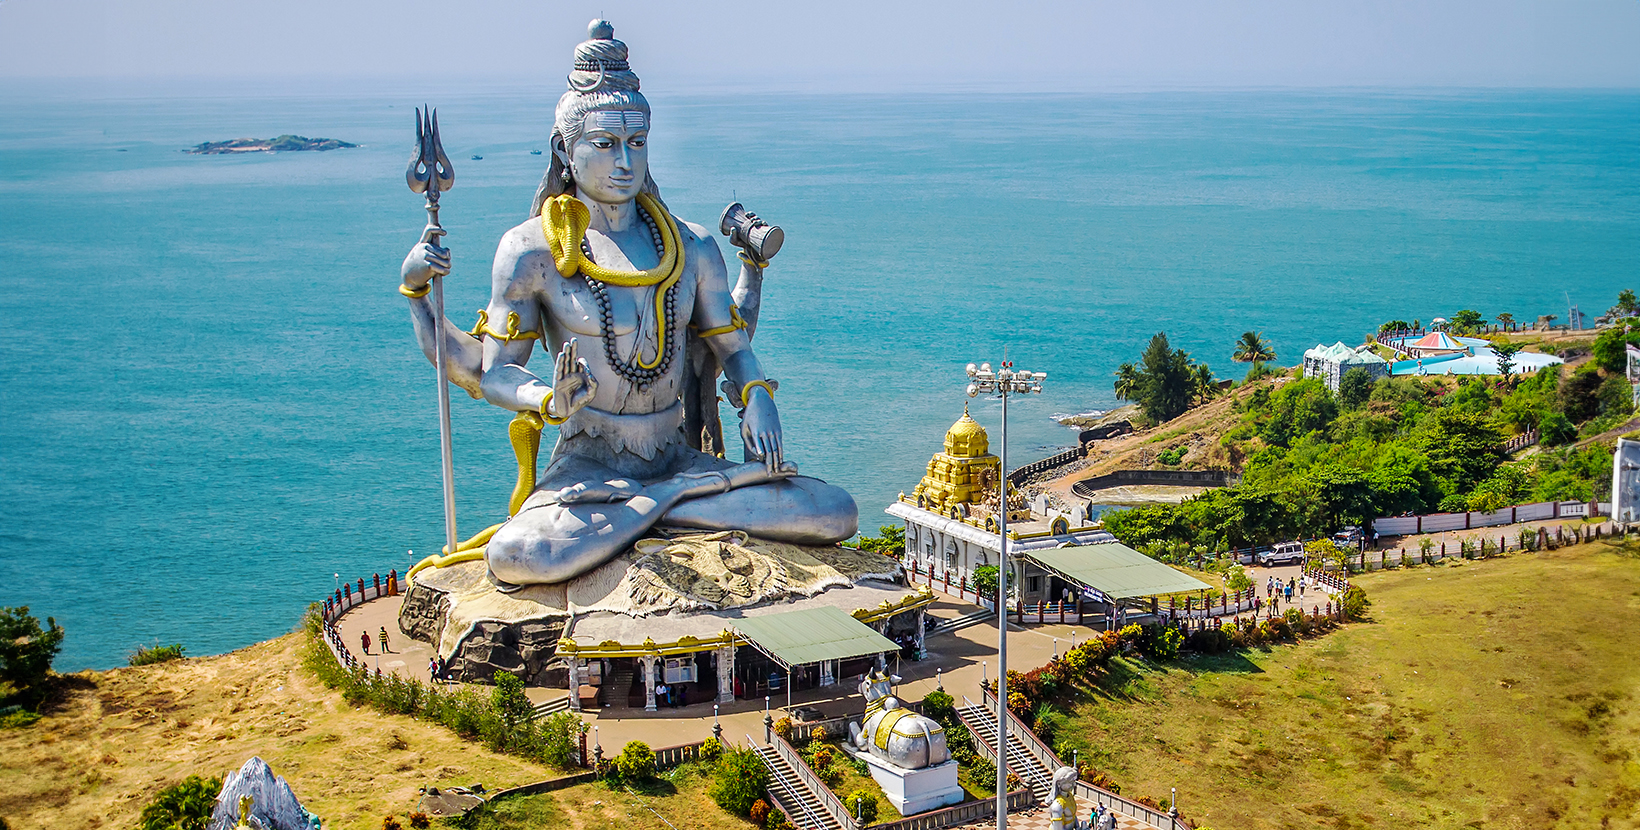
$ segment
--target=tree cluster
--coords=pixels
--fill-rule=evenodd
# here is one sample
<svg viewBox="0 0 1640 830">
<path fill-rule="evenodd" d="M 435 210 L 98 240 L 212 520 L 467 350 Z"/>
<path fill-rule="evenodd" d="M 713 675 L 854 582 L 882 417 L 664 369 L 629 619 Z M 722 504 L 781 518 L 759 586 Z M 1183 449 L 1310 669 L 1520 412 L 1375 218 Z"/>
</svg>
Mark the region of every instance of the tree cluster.
<svg viewBox="0 0 1640 830">
<path fill-rule="evenodd" d="M 1208 365 L 1195 363 L 1186 351 L 1172 348 L 1165 333 L 1159 332 L 1151 339 L 1138 364 L 1124 363 L 1117 370 L 1114 391 L 1118 399 L 1137 402 L 1150 422 L 1158 424 L 1176 418 L 1194 405 L 1211 398 L 1217 390 L 1217 383 Z"/>
<path fill-rule="evenodd" d="M 1242 481 L 1237 486 L 1213 490 L 1181 504 L 1148 506 L 1106 515 L 1105 526 L 1127 544 L 1156 552 L 1180 545 L 1223 551 L 1297 537 L 1328 535 L 1347 525 L 1365 525 L 1376 517 L 1442 511 L 1484 510 L 1537 501 L 1594 498 L 1609 482 L 1611 447 L 1564 448 L 1578 437 L 1606 430 L 1632 412 L 1627 383 L 1590 365 L 1564 375 L 1557 365 L 1515 381 L 1395 377 L 1375 381 L 1347 371 L 1336 396 L 1317 377 L 1260 387 L 1237 402 L 1241 421 L 1221 438 L 1231 457 L 1242 460 Z M 1539 428 L 1543 449 L 1529 460 L 1511 464 L 1503 446 L 1507 436 Z"/>
</svg>

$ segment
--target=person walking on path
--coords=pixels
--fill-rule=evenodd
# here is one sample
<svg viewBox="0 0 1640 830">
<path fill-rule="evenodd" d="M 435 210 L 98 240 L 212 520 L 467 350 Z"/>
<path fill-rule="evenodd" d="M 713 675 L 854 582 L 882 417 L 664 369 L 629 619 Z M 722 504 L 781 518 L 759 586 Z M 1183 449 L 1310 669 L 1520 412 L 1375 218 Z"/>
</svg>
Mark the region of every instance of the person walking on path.
<svg viewBox="0 0 1640 830">
<path fill-rule="evenodd" d="M 434 681 L 439 680 L 439 669 L 438 662 L 436 657 L 430 657 L 428 669 L 430 679 Z"/>
<path fill-rule="evenodd" d="M 361 631 L 361 640 L 363 653 L 367 655 L 370 654 L 370 638 L 367 631 Z"/>
<path fill-rule="evenodd" d="M 384 625 L 379 628 L 379 643 L 380 649 L 383 654 L 391 653 L 389 645 L 389 637 Z"/>
</svg>

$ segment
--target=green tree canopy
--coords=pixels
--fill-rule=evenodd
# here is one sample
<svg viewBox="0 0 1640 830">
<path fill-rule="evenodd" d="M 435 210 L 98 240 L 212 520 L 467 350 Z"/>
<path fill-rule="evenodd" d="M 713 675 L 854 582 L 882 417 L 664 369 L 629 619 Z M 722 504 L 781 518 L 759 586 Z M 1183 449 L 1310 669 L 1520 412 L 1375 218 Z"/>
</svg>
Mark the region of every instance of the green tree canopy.
<svg viewBox="0 0 1640 830">
<path fill-rule="evenodd" d="M 1194 395 L 1194 374 L 1188 354 L 1184 351 L 1172 348 L 1165 333 L 1158 332 L 1151 340 L 1142 356 L 1143 367 L 1137 401 L 1151 420 L 1158 424 L 1171 420 L 1189 409 Z"/>
<path fill-rule="evenodd" d="M 1477 311 L 1470 309 L 1463 309 L 1454 314 L 1449 322 L 1449 329 L 1455 334 L 1474 334 L 1486 323 L 1486 318 Z"/>
<path fill-rule="evenodd" d="M 1344 372 L 1340 378 L 1338 394 L 1339 399 L 1345 408 L 1352 409 L 1358 408 L 1367 402 L 1371 394 L 1374 380 L 1366 369 L 1361 367 L 1352 367 Z"/>
</svg>

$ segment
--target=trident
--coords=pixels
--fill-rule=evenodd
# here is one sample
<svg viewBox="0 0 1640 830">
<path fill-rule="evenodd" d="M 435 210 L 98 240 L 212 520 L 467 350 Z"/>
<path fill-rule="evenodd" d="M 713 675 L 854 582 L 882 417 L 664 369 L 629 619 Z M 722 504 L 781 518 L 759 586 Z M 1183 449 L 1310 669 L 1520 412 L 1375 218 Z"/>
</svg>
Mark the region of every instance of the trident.
<svg viewBox="0 0 1640 830">
<path fill-rule="evenodd" d="M 412 192 L 426 195 L 425 209 L 429 217 L 421 242 L 437 245 L 439 238 L 447 233 L 438 223 L 439 194 L 453 186 L 454 174 L 440 141 L 436 111 L 428 110 L 425 106 L 416 110 L 417 146 L 407 170 L 407 184 Z M 446 555 L 454 553 L 458 547 L 454 495 L 451 427 L 445 338 L 443 327 L 445 317 L 442 280 L 435 278 L 432 282 L 435 341 L 435 364 L 437 373 L 443 496 L 446 527 Z"/>
</svg>

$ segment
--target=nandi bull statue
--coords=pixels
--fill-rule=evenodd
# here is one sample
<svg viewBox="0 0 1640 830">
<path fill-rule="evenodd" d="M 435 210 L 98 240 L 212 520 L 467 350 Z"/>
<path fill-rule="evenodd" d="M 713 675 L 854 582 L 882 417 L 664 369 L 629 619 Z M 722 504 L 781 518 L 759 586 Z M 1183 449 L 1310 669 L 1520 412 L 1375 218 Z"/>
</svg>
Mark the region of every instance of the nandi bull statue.
<svg viewBox="0 0 1640 830">
<path fill-rule="evenodd" d="M 902 679 L 896 675 L 889 675 L 873 670 L 866 675 L 858 689 L 867 701 L 865 717 L 860 725 L 850 724 L 850 742 L 861 752 L 868 753 L 895 766 L 912 770 L 935 766 L 949 761 L 951 757 L 943 729 L 936 721 L 903 708 L 900 701 L 892 695 L 892 686 Z"/>
</svg>

